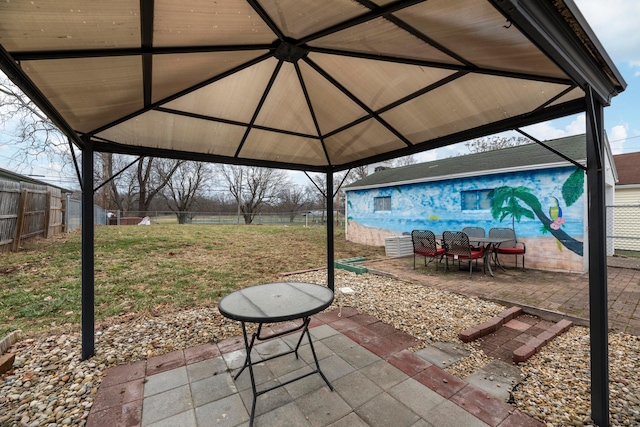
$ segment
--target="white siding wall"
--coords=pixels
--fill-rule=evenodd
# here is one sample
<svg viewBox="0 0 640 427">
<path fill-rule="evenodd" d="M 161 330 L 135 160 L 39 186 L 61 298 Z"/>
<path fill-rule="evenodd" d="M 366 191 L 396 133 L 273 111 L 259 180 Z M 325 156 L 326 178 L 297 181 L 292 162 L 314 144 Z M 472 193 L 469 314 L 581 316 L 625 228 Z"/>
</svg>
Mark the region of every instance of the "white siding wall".
<svg viewBox="0 0 640 427">
<path fill-rule="evenodd" d="M 615 239 L 614 244 L 616 250 L 627 250 L 640 251 L 640 185 L 638 186 L 616 186 L 613 213 L 614 211 L 613 226 Z"/>
</svg>

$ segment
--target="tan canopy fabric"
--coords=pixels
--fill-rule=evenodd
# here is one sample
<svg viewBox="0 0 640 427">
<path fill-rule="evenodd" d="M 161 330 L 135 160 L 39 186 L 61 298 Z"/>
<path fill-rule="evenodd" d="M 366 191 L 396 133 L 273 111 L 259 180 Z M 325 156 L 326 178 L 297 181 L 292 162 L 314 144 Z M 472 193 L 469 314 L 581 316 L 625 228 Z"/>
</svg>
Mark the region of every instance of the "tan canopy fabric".
<svg viewBox="0 0 640 427">
<path fill-rule="evenodd" d="M 181 158 L 311 170 L 339 169 L 424 150 L 527 124 L 584 110 L 585 87 L 593 87 L 604 102 L 624 88 L 623 82 L 572 2 L 554 1 L 523 7 L 520 2 L 477 0 L 359 0 L 179 0 L 126 0 L 92 1 L 60 0 L 53 2 L 8 1 L 0 3 L 0 36 L 2 68 L 42 106 L 82 147 L 84 137 L 94 139 L 97 150 L 162 155 L 181 152 Z M 585 72 L 585 65 L 595 66 L 597 72 Z"/>
</svg>

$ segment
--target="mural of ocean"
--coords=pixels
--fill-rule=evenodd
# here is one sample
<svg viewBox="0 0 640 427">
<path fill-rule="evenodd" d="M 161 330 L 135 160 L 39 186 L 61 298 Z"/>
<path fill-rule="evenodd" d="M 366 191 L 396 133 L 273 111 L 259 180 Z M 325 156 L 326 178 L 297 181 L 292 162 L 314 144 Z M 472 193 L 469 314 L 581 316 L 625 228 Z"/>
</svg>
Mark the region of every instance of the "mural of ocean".
<svg viewBox="0 0 640 427">
<path fill-rule="evenodd" d="M 440 234 L 444 231 L 458 231 L 467 226 L 484 228 L 487 234 L 491 228 L 497 227 L 512 228 L 511 221 L 479 220 L 474 221 L 464 220 L 447 220 L 443 219 L 437 220 L 421 219 L 415 220 L 398 218 L 398 219 L 386 217 L 384 218 L 358 218 L 358 223 L 366 227 L 386 229 L 399 233 L 408 232 L 418 229 L 425 230 L 431 230 L 436 234 Z M 517 237 L 536 237 L 541 236 L 541 225 L 539 221 L 523 221 L 515 223 L 515 229 Z M 581 238 L 584 232 L 582 223 L 575 223 L 567 222 L 561 227 L 564 231 L 574 238 Z"/>
</svg>

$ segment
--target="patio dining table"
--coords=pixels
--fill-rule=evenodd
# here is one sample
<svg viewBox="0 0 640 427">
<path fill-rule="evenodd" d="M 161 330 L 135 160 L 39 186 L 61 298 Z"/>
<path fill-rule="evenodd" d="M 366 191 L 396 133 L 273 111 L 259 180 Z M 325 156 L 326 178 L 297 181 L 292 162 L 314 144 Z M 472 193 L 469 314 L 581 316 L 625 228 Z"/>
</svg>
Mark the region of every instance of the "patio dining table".
<svg viewBox="0 0 640 427">
<path fill-rule="evenodd" d="M 484 247 L 484 261 L 488 269 L 491 276 L 494 277 L 493 271 L 491 267 L 491 254 L 494 253 L 494 261 L 495 265 L 499 266 L 504 270 L 497 257 L 497 253 L 493 250 L 498 248 L 501 244 L 511 240 L 513 240 L 513 238 L 496 237 L 487 236 L 483 237 L 469 237 L 470 242 L 482 244 Z"/>
<path fill-rule="evenodd" d="M 488 268 L 490 275 L 495 278 L 493 271 L 491 267 L 491 257 L 492 249 L 499 247 L 503 243 L 514 239 L 513 238 L 493 237 L 489 236 L 481 237 L 473 237 L 469 236 L 469 242 L 474 243 L 482 244 L 485 250 L 484 253 L 484 260 L 485 264 Z M 498 266 L 504 270 L 504 267 L 500 264 L 496 254 L 494 257 L 494 263 Z M 442 235 L 437 235 L 436 239 L 442 241 Z"/>
</svg>

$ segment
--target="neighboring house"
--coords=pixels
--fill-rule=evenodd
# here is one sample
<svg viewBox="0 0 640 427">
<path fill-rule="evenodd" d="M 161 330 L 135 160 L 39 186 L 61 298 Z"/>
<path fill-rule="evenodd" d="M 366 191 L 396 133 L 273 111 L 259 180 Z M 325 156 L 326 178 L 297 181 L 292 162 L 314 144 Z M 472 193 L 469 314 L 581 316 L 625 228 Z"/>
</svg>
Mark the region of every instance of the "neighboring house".
<svg viewBox="0 0 640 427">
<path fill-rule="evenodd" d="M 617 155 L 613 156 L 618 176 L 618 181 L 615 188 L 614 208 L 608 210 L 607 214 L 614 217 L 614 234 L 615 238 L 614 243 L 615 249 L 622 250 L 627 250 L 640 251 L 640 152 Z"/>
<path fill-rule="evenodd" d="M 491 227 L 514 227 L 519 241 L 525 241 L 527 248 L 526 267 L 558 271 L 585 272 L 588 268 L 587 227 L 586 174 L 582 169 L 542 146 L 534 143 L 520 146 L 379 171 L 345 187 L 346 199 L 346 236 L 349 241 L 364 244 L 382 246 L 387 237 L 402 235 L 416 229 L 430 229 L 437 235 L 447 230 L 460 230 L 466 226 L 481 226 L 488 232 Z M 581 164 L 586 165 L 586 135 L 578 135 L 544 142 L 550 147 Z M 616 169 L 612 167 L 610 149 L 606 141 L 606 192 L 608 204 L 612 203 Z M 514 258 L 509 256 L 504 261 L 510 266 Z"/>
</svg>

